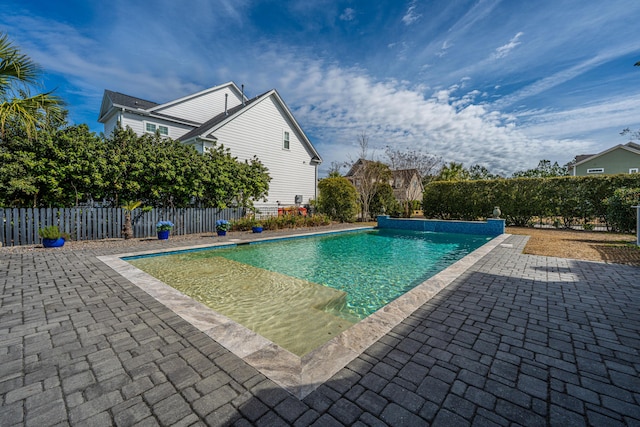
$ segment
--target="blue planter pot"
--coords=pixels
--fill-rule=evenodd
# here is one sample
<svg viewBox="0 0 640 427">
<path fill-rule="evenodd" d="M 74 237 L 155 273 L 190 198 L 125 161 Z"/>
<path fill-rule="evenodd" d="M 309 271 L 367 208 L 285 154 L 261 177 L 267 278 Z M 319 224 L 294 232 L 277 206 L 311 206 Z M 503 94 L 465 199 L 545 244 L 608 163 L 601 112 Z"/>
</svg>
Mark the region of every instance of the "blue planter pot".
<svg viewBox="0 0 640 427">
<path fill-rule="evenodd" d="M 253 234 L 254 233 L 262 233 L 263 229 L 263 227 L 259 226 L 256 226 L 252 227 Z"/>
<path fill-rule="evenodd" d="M 217 230 L 217 235 L 220 236 L 226 236 L 226 230 Z"/>
<path fill-rule="evenodd" d="M 159 240 L 166 240 L 169 238 L 170 230 L 161 230 L 163 231 L 158 231 L 157 234 Z"/>
<path fill-rule="evenodd" d="M 43 239 L 42 241 L 45 248 L 61 247 L 65 244 L 65 239 L 63 238 L 60 238 L 56 239 Z"/>
</svg>

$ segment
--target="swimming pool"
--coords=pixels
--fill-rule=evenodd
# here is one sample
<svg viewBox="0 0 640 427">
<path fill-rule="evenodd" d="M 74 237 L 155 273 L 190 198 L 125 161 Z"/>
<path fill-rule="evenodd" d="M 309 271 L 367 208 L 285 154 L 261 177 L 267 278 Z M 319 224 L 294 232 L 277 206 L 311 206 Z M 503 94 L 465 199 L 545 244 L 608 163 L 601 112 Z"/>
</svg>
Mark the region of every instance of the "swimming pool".
<svg viewBox="0 0 640 427">
<path fill-rule="evenodd" d="M 397 230 L 370 230 L 275 241 L 221 248 L 128 258 L 128 262 L 181 292 L 239 323 L 299 356 L 306 354 L 373 313 L 487 242 L 491 237 L 468 235 Z"/>
<path fill-rule="evenodd" d="M 98 259 L 136 287 L 222 346 L 296 397 L 302 399 L 330 378 L 372 345 L 399 325 L 413 313 L 466 272 L 472 266 L 505 241 L 510 235 L 502 233 L 442 271 L 434 275 L 364 319 L 356 323 L 318 347 L 303 356 L 299 356 L 228 317 L 223 315 L 135 267 L 124 259 L 150 255 L 176 254 L 186 250 L 194 252 L 208 250 L 215 246 L 219 248 L 229 247 L 230 239 L 215 243 L 199 244 L 187 247 L 158 249 L 134 253 L 124 253 L 99 256 Z M 277 235 L 282 233 L 274 232 L 271 236 L 244 234 L 239 234 L 235 241 L 241 245 L 259 240 L 270 241 Z M 298 238 L 334 234 L 336 231 L 287 231 L 286 237 Z M 350 228 L 353 232 L 364 228 Z M 145 298 L 139 294 L 136 298 Z"/>
</svg>

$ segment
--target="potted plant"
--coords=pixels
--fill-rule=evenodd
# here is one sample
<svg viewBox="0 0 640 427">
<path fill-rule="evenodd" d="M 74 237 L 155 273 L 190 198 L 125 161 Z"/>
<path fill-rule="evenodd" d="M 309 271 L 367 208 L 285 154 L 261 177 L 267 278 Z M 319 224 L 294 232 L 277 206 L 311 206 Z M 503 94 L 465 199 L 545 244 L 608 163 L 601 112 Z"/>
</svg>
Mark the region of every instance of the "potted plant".
<svg viewBox="0 0 640 427">
<path fill-rule="evenodd" d="M 225 236 L 227 231 L 230 229 L 230 222 L 224 219 L 221 219 L 216 221 L 216 231 L 218 236 Z"/>
<path fill-rule="evenodd" d="M 263 227 L 261 223 L 257 222 L 252 226 L 252 229 L 253 233 L 262 233 L 263 229 Z"/>
<path fill-rule="evenodd" d="M 43 246 L 46 248 L 58 247 L 62 247 L 68 238 L 68 234 L 60 231 L 57 225 L 52 225 L 39 229 L 39 234 L 42 239 Z"/>
<path fill-rule="evenodd" d="M 157 233 L 159 241 L 160 240 L 167 240 L 169 237 L 170 232 L 174 225 L 171 221 L 166 220 L 164 221 L 159 221 L 156 225 Z"/>
</svg>

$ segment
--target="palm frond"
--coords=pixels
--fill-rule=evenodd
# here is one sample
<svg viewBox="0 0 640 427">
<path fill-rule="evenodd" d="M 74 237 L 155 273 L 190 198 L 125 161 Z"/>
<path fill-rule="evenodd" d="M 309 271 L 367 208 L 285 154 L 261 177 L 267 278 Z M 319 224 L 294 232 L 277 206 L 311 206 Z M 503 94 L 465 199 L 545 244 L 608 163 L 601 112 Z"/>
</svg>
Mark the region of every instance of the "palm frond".
<svg viewBox="0 0 640 427">
<path fill-rule="evenodd" d="M 11 43 L 7 34 L 0 34 L 0 88 L 4 88 L 13 81 L 17 81 L 24 85 L 35 85 L 38 83 L 37 79 L 41 72 L 40 67 L 25 54 L 20 53 L 19 49 Z"/>
</svg>

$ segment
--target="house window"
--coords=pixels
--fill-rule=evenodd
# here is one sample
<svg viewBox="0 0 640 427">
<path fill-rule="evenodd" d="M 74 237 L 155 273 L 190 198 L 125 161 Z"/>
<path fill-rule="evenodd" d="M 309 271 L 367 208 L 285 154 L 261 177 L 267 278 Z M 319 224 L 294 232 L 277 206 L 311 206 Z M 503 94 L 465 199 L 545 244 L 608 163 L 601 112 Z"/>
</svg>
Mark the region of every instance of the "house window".
<svg viewBox="0 0 640 427">
<path fill-rule="evenodd" d="M 288 150 L 290 149 L 290 136 L 288 131 L 286 131 L 284 132 L 283 141 L 283 149 Z"/>
<path fill-rule="evenodd" d="M 145 123 L 145 132 L 148 133 L 154 133 L 158 132 L 160 135 L 164 136 L 168 136 L 169 134 L 169 130 L 167 126 L 159 125 L 157 125 L 153 123 Z"/>
<path fill-rule="evenodd" d="M 591 169 L 587 169 L 587 173 L 604 173 L 604 168 L 589 168 Z"/>
<path fill-rule="evenodd" d="M 639 172 L 639 168 L 630 168 L 629 171 L 630 175 L 632 173 L 637 173 Z"/>
</svg>

